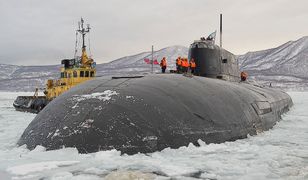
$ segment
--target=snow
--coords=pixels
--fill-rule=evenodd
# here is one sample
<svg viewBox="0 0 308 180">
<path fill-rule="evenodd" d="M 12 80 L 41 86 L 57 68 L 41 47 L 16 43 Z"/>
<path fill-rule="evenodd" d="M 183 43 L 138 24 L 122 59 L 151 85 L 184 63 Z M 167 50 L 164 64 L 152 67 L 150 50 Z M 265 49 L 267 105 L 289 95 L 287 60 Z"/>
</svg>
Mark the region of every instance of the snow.
<svg viewBox="0 0 308 180">
<path fill-rule="evenodd" d="M 95 120 L 90 119 L 86 119 L 88 120 L 85 120 L 85 122 L 82 122 L 80 126 L 80 127 L 84 128 L 88 128 L 92 127 L 92 125 L 94 121 Z"/>
<path fill-rule="evenodd" d="M 29 151 L 25 146 L 18 147 L 16 144 L 23 131 L 35 116 L 35 114 L 16 112 L 12 106 L 13 101 L 19 93 L 14 93 L 0 92 L 0 179 L 51 179 L 55 180 L 64 179 L 120 179 L 138 178 L 151 179 L 242 179 L 308 179 L 308 113 L 307 109 L 308 105 L 308 92 L 294 92 L 288 93 L 292 96 L 294 103 L 294 107 L 286 114 L 282 116 L 282 120 L 272 129 L 254 136 L 232 142 L 228 142 L 219 144 L 206 144 L 201 140 L 198 141 L 201 147 L 197 147 L 192 144 L 176 149 L 167 148 L 161 151 L 148 154 L 122 155 L 120 151 L 114 150 L 104 151 L 88 154 L 79 154 L 75 148 L 66 148 L 50 151 L 46 151 L 44 147 L 38 145 L 33 151 Z M 85 127 L 94 122 L 90 119 L 86 121 Z M 150 140 L 155 137 L 149 137 Z"/>
<path fill-rule="evenodd" d="M 287 89 L 288 91 L 296 89 L 299 90 L 308 90 L 308 80 L 307 82 L 308 72 L 307 70 L 308 66 L 308 36 L 299 39 L 295 41 L 290 41 L 278 47 L 266 50 L 246 53 L 246 54 L 238 56 L 238 60 L 240 65 L 240 70 L 248 72 L 250 78 L 258 80 L 268 84 L 271 83 L 275 83 L 280 88 Z M 296 88 L 297 85 L 300 88 Z"/>
<path fill-rule="evenodd" d="M 240 55 L 239 57 L 239 61 L 243 69 L 256 70 L 261 70 L 275 68 L 275 66 L 294 65 L 299 62 L 301 61 L 305 61 L 307 59 L 302 59 L 303 55 L 307 55 L 308 45 L 308 37 L 305 37 L 301 38 L 296 41 L 290 41 L 278 47 L 266 50 L 246 53 L 245 55 Z"/>
<path fill-rule="evenodd" d="M 80 95 L 75 95 L 73 99 L 74 100 L 78 102 L 83 101 L 89 99 L 96 99 L 106 101 L 110 100 L 112 96 L 120 94 L 115 91 L 110 90 L 106 90 L 103 92 L 98 92 L 90 94 Z"/>
<path fill-rule="evenodd" d="M 133 99 L 135 97 L 131 96 L 126 96 L 126 99 Z"/>
<path fill-rule="evenodd" d="M 138 171 L 121 171 L 117 172 L 112 172 L 104 178 L 107 180 L 112 180 L 119 179 L 123 180 L 123 179 L 127 180 L 138 179 L 146 180 L 150 180 L 155 178 L 155 175 L 147 173 L 143 173 Z"/>
<path fill-rule="evenodd" d="M 272 83 L 277 84 L 276 87 L 282 88 L 289 91 L 298 90 L 308 90 L 308 79 L 307 81 L 308 73 L 307 69 L 308 67 L 308 36 L 299 39 L 295 41 L 290 41 L 278 47 L 266 50 L 259 51 L 253 52 L 249 52 L 243 55 L 239 55 L 238 58 L 241 70 L 248 72 L 249 76 L 248 78 L 257 80 L 263 84 L 267 84 Z"/>
<path fill-rule="evenodd" d="M 75 164 L 76 164 L 80 161 L 48 161 L 46 162 L 42 162 L 26 164 L 21 165 L 8 168 L 7 171 L 17 175 L 24 175 L 35 172 L 41 171 L 48 170 L 56 168 L 63 166 L 67 166 Z"/>
<path fill-rule="evenodd" d="M 110 90 L 106 90 L 103 92 L 98 92 L 90 94 L 81 95 L 77 95 L 73 96 L 72 101 L 76 103 L 74 104 L 76 105 L 72 106 L 72 109 L 76 109 L 74 108 L 78 107 L 79 102 L 89 99 L 97 99 L 101 101 L 107 101 L 111 100 L 111 97 L 115 95 L 119 95 L 120 94 L 115 91 Z"/>
<path fill-rule="evenodd" d="M 59 129 L 56 129 L 56 130 L 53 135 L 52 138 L 53 138 L 60 135 Z M 47 139 L 49 136 L 48 134 Z"/>
</svg>

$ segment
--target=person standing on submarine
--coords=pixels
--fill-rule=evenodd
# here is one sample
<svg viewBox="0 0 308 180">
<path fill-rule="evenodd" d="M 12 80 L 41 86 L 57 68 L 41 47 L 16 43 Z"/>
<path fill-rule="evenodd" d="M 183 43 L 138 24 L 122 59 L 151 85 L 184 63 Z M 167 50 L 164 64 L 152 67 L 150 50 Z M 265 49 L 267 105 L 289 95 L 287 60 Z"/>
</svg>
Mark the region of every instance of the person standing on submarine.
<svg viewBox="0 0 308 180">
<path fill-rule="evenodd" d="M 242 71 L 240 75 L 241 79 L 242 82 L 246 81 L 247 77 L 248 77 L 248 73 L 247 73 L 243 71 L 243 73 Z"/>
<path fill-rule="evenodd" d="M 180 68 L 179 66 L 180 71 L 178 72 L 183 73 L 184 71 L 184 67 L 183 66 L 184 62 L 184 58 L 182 56 L 180 62 Z"/>
<path fill-rule="evenodd" d="M 191 69 L 191 74 L 195 74 L 194 73 L 196 67 L 196 64 L 194 58 L 192 58 L 189 63 L 190 71 Z"/>
<path fill-rule="evenodd" d="M 188 71 L 189 63 L 187 58 L 184 58 L 184 60 L 182 62 L 183 73 L 187 73 Z"/>
<path fill-rule="evenodd" d="M 176 63 L 177 73 L 181 73 L 181 69 L 182 61 L 180 56 L 176 59 Z"/>
<path fill-rule="evenodd" d="M 165 72 L 167 65 L 166 59 L 164 56 L 163 59 L 162 59 L 160 64 L 162 72 L 162 73 L 166 73 Z"/>
</svg>

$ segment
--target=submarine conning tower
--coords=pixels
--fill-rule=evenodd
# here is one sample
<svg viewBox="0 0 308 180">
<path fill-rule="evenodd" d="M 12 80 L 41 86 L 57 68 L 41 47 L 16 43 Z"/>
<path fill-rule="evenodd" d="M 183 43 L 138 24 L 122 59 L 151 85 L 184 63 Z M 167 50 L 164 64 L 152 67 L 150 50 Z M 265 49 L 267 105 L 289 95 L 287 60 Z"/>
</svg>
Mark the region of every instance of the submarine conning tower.
<svg viewBox="0 0 308 180">
<path fill-rule="evenodd" d="M 195 58 L 194 59 L 196 63 L 195 75 L 206 77 L 221 79 L 229 81 L 240 81 L 240 74 L 237 60 L 235 55 L 224 49 L 216 45 L 215 45 L 213 41 L 206 40 L 202 40 L 197 40 L 193 42 L 190 46 L 189 53 L 189 59 Z"/>
<path fill-rule="evenodd" d="M 220 14 L 220 46 L 215 45 L 216 31 L 207 38 L 202 37 L 200 40 L 196 40 L 190 45 L 189 54 L 189 59 L 194 59 L 196 64 L 195 75 L 206 77 L 221 79 L 229 81 L 240 81 L 240 73 L 237 59 L 235 55 L 228 51 L 222 48 L 222 14 Z"/>
</svg>

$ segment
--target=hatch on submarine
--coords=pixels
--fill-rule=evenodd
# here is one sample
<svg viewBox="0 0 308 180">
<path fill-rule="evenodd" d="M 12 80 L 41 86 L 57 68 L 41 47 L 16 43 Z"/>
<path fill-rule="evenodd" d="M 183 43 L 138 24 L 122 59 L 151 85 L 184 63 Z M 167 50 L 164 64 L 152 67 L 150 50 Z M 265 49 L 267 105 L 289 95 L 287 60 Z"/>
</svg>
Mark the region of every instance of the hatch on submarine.
<svg viewBox="0 0 308 180">
<path fill-rule="evenodd" d="M 76 147 L 80 153 L 89 153 L 104 150 L 116 149 L 126 154 L 147 153 L 162 150 L 167 147 L 176 148 L 193 143 L 197 145 L 199 139 L 207 143 L 220 143 L 245 138 L 249 135 L 253 135 L 271 128 L 281 119 L 281 115 L 289 110 L 293 103 L 289 95 L 282 91 L 271 88 L 259 86 L 240 81 L 240 74 L 236 58 L 233 54 L 205 39 L 201 39 L 193 42 L 190 47 L 188 58 L 194 58 L 197 66 L 194 76 L 188 76 L 181 74 L 154 74 L 132 77 L 100 77 L 86 82 L 70 89 L 48 104 L 35 118 L 25 130 L 18 142 L 18 146 L 26 144 L 28 149 L 33 149 L 38 145 L 44 146 L 48 150 L 58 149 L 64 147 Z"/>
</svg>

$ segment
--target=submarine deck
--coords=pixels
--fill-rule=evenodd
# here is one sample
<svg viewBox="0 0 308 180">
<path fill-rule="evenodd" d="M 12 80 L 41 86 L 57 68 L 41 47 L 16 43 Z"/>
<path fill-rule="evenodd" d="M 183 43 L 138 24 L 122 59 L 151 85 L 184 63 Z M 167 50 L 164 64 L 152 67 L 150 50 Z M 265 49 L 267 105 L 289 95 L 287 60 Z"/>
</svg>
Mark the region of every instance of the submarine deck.
<svg viewBox="0 0 308 180">
<path fill-rule="evenodd" d="M 77 86 L 66 92 L 48 104 L 36 117 L 30 124 L 23 134 L 18 143 L 19 145 L 26 144 L 29 149 L 33 149 L 37 145 L 43 145 L 49 150 L 64 147 L 75 147 L 82 153 L 95 152 L 101 150 L 116 149 L 128 154 L 153 152 L 167 147 L 176 148 L 192 143 L 197 144 L 198 138 L 208 143 L 219 143 L 247 137 L 248 134 L 253 135 L 273 127 L 280 119 L 281 114 L 289 110 L 293 100 L 285 93 L 271 88 L 260 87 L 245 83 L 233 82 L 195 76 L 190 77 L 179 74 L 157 74 L 134 78 L 125 77 L 117 78 L 107 77 L 97 78 Z"/>
</svg>

